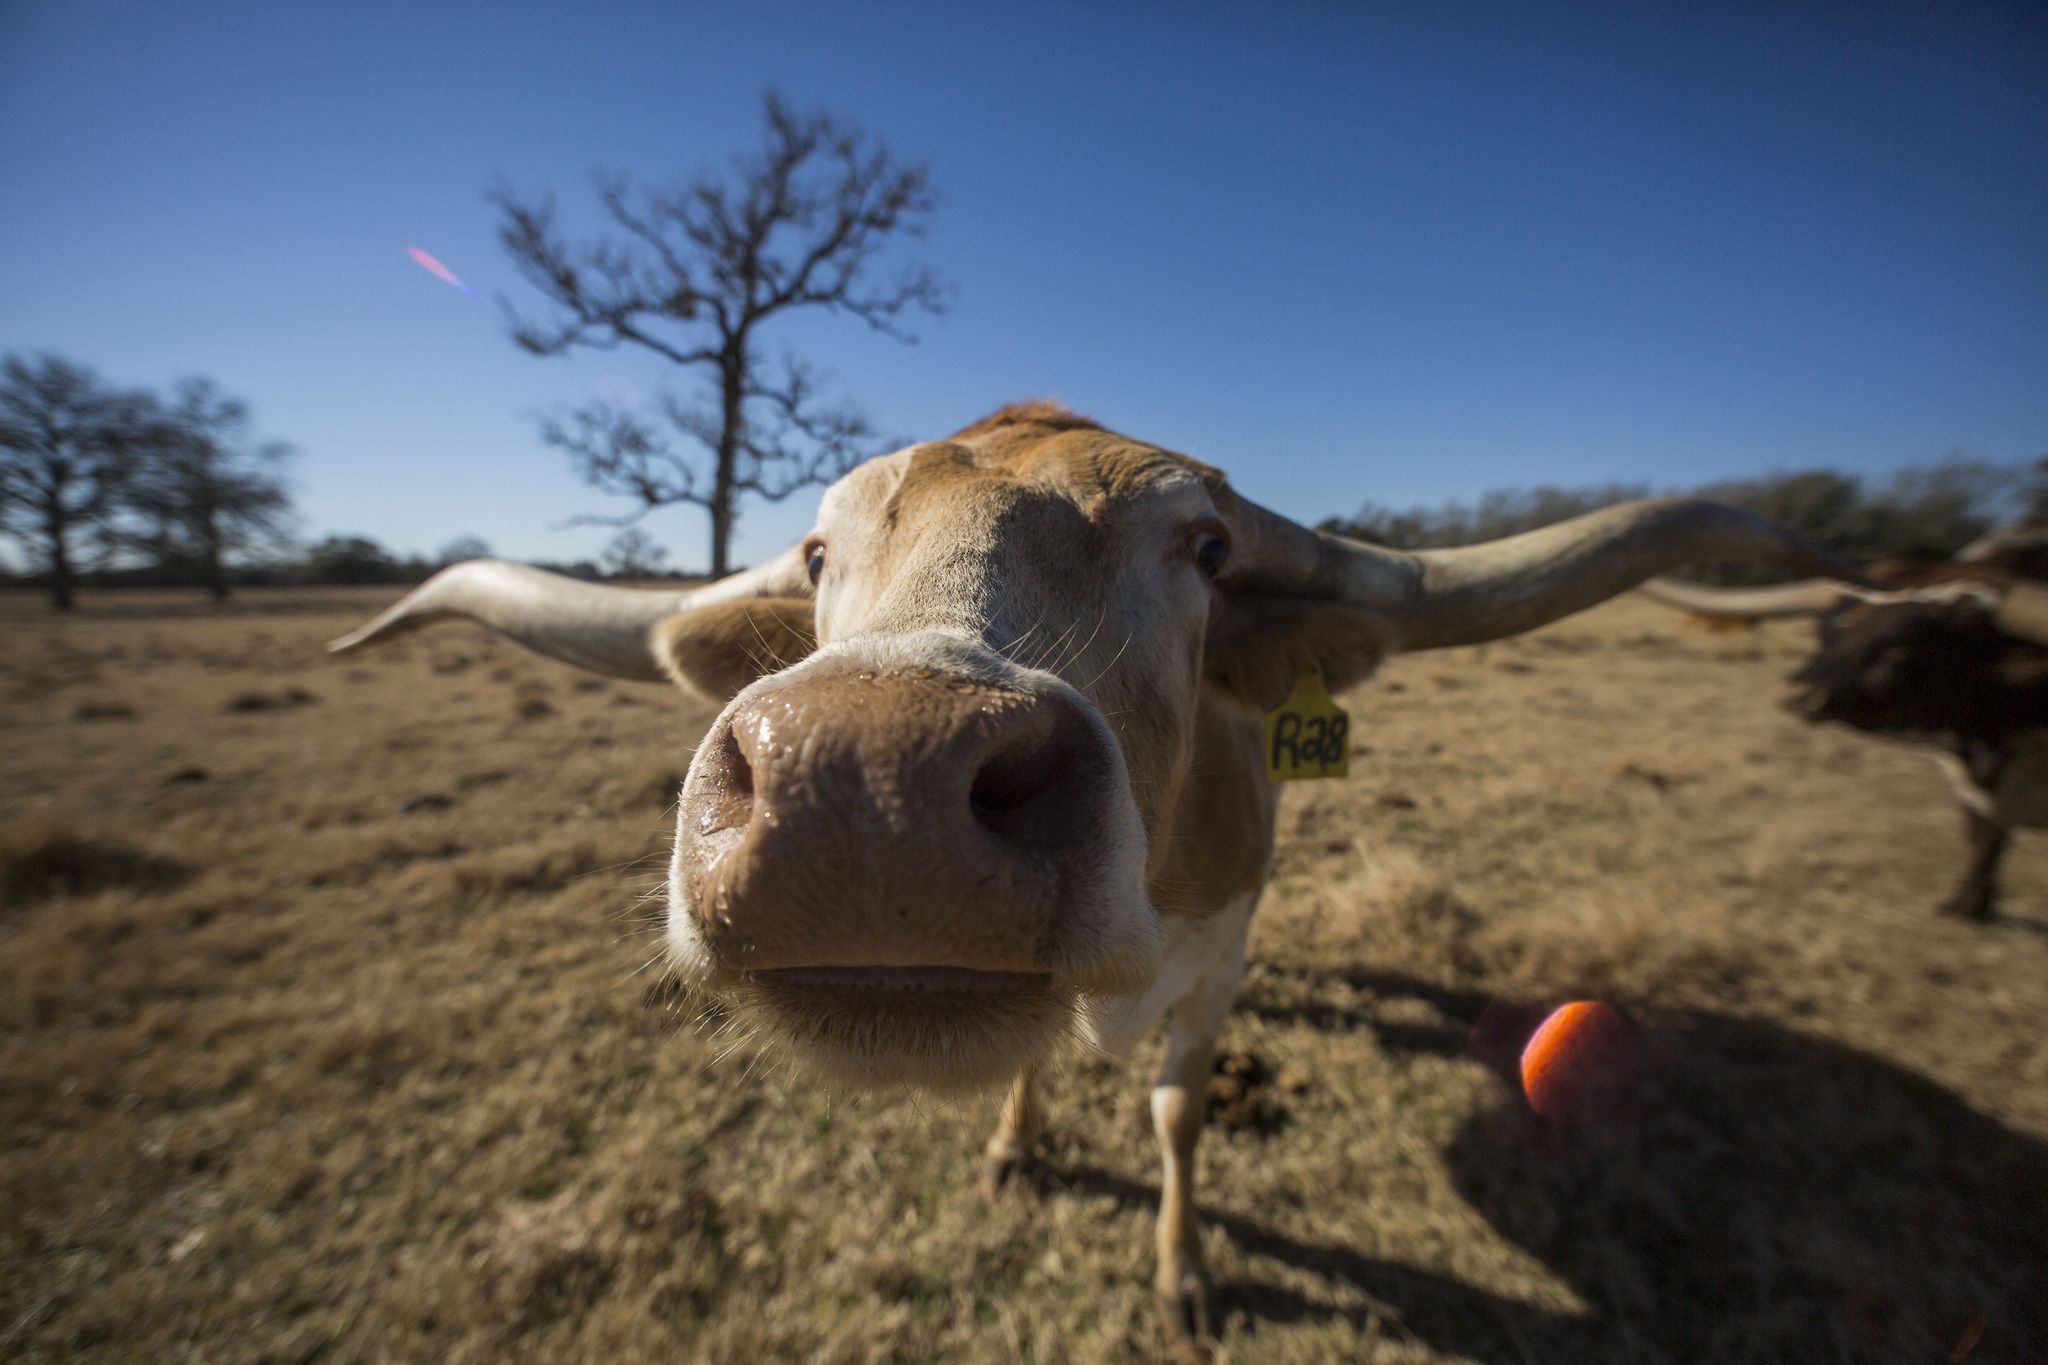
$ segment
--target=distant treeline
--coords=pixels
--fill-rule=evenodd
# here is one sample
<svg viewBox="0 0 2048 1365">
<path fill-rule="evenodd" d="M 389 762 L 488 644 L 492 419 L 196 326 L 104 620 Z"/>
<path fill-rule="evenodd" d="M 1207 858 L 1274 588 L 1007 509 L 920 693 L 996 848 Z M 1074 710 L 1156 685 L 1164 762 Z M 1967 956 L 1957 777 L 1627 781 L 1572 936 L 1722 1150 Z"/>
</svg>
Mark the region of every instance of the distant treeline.
<svg viewBox="0 0 2048 1365">
<path fill-rule="evenodd" d="M 492 555 L 489 544 L 466 536 L 431 557 L 397 554 L 373 539 L 356 535 L 328 537 L 301 549 L 288 548 L 261 561 L 225 565 L 224 580 L 232 588 L 280 586 L 417 584 L 449 564 Z M 73 574 L 78 585 L 97 589 L 135 587 L 211 587 L 207 566 L 171 555 L 147 562 L 83 568 Z M 568 562 L 534 561 L 534 566 L 587 581 L 677 579 L 688 577 L 643 563 L 621 563 L 609 552 L 602 563 L 586 559 Z M 11 574 L 0 566 L 0 585 L 47 588 L 48 573 Z"/>
<path fill-rule="evenodd" d="M 283 544 L 291 505 L 282 470 L 295 452 L 287 443 L 256 436 L 247 406 L 201 376 L 183 379 L 167 394 L 110 384 L 88 367 L 48 354 L 0 358 L 0 530 L 17 542 L 58 610 L 68 610 L 82 568 L 138 563 L 178 567 L 178 573 L 223 598 L 229 592 L 227 572 L 234 560 Z"/>
<path fill-rule="evenodd" d="M 1829 469 L 1774 473 L 1759 478 L 1711 483 L 1682 491 L 1754 511 L 1858 563 L 1897 558 L 1948 557 L 1993 527 L 2019 521 L 2048 521 L 2048 457 L 2027 467 L 1958 459 L 1901 468 L 1877 484 Z M 1404 550 L 1471 544 L 1531 530 L 1618 503 L 1659 494 L 1650 485 L 1612 483 L 1579 488 L 1545 487 L 1493 490 L 1474 501 L 1396 509 L 1368 502 L 1351 517 L 1326 519 L 1320 529 Z M 1721 582 L 1758 581 L 1768 572 L 1728 565 L 1699 575 Z"/>
<path fill-rule="evenodd" d="M 262 559 L 223 566 L 224 583 L 233 588 L 294 585 L 398 585 L 419 583 L 445 565 L 474 554 L 428 557 L 397 555 L 373 539 L 361 536 L 332 536 L 306 547 L 276 546 Z M 169 554 L 142 562 L 111 564 L 103 562 L 74 571 L 79 585 L 94 588 L 137 587 L 209 587 L 207 566 Z M 17 585 L 46 585 L 47 573 L 11 574 L 6 580 Z M 582 565 L 579 576 L 598 577 L 595 565 Z M 561 566 L 561 572 L 573 572 L 571 566 Z"/>
<path fill-rule="evenodd" d="M 69 610 L 77 585 L 195 587 L 223 600 L 236 587 L 294 584 L 402 584 L 419 582 L 446 564 L 490 555 L 489 545 L 465 535 L 431 558 L 398 556 L 367 536 L 337 535 L 303 546 L 294 534 L 291 497 L 284 470 L 296 451 L 286 442 L 258 438 L 247 406 L 204 377 L 182 379 L 168 394 L 114 385 L 86 366 L 47 354 L 0 357 L 0 534 L 13 541 L 29 571 L 16 574 L 0 559 L 0 583 L 33 586 L 47 593 L 57 610 Z M 596 561 L 541 565 L 580 578 L 646 579 L 662 577 L 666 551 L 635 525 L 613 538 Z"/>
</svg>

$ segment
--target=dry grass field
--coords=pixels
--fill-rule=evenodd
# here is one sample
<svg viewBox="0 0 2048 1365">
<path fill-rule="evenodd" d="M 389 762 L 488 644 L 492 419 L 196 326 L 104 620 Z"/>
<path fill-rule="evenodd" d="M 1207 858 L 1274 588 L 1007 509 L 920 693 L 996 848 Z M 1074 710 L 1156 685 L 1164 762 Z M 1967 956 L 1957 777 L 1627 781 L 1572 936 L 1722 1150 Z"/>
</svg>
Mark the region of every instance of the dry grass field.
<svg viewBox="0 0 2048 1365">
<path fill-rule="evenodd" d="M 1148 1285 L 1157 1167 L 1145 1095 L 1162 1037 L 1127 1064 L 1075 1057 L 1049 1079 L 1050 1134 L 1036 1181 L 984 1202 L 972 1177 L 996 1101 L 835 1095 L 719 1030 L 663 988 L 642 894 L 656 881 L 670 791 L 712 709 L 657 688 L 591 680 L 462 626 L 340 661 L 318 647 L 390 599 L 376 590 L 248 592 L 220 614 L 181 594 L 98 595 L 62 623 L 25 595 L 0 599 L 0 1350 L 11 1361 L 1144 1361 L 1160 1358 Z M 1208 1253 L 1223 1290 L 1225 1359 L 1252 1362 L 1944 1362 L 1981 1318 L 1973 1363 L 2048 1359 L 2048 839 L 2020 836 L 2001 923 L 1975 928 L 1928 913 L 1962 867 L 1957 815 L 1924 755 L 1781 717 L 1770 700 L 1806 634 L 1787 624 L 1757 638 L 1684 636 L 1669 613 L 1629 598 L 1507 645 L 1399 659 L 1348 698 L 1361 751 L 1350 779 L 1289 789 L 1279 861 L 1226 1047 L 1269 1075 L 1204 1142 Z M 1586 993 L 1624 1004 L 1646 1025 L 1642 1082 L 1622 1106 L 1578 1124 L 1536 1119 L 1502 1078 L 1492 1022 Z"/>
</svg>

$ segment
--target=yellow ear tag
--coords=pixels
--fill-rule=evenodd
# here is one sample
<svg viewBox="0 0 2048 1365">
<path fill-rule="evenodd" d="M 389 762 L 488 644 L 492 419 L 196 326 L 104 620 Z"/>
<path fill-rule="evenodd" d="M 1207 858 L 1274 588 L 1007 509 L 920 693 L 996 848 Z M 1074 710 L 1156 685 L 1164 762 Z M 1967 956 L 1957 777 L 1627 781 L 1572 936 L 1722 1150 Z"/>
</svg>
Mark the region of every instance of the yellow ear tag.
<svg viewBox="0 0 2048 1365">
<path fill-rule="evenodd" d="M 1289 697 L 1265 717 L 1266 775 L 1274 782 L 1348 776 L 1349 716 L 1329 697 L 1319 668 L 1311 664 L 1299 672 Z"/>
</svg>

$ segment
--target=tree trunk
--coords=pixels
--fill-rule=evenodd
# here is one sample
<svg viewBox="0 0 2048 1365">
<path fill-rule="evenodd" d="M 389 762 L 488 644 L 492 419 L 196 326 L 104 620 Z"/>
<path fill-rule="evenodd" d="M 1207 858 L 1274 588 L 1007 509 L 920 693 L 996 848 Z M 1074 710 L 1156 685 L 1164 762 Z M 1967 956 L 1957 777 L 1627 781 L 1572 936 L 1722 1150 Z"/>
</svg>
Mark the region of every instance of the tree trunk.
<svg viewBox="0 0 2048 1365">
<path fill-rule="evenodd" d="M 53 609 L 69 613 L 73 607 L 73 573 L 68 551 L 68 528 L 63 501 L 63 481 L 58 479 L 45 510 L 45 532 L 49 540 L 50 596 Z"/>
<path fill-rule="evenodd" d="M 73 572 L 64 535 L 60 532 L 54 534 L 52 541 L 50 590 L 52 606 L 56 611 L 69 613 L 73 608 Z"/>
<path fill-rule="evenodd" d="M 205 515 L 202 530 L 205 582 L 213 601 L 217 603 L 223 602 L 231 595 L 225 580 L 222 563 L 221 542 L 216 515 L 209 510 Z"/>
<path fill-rule="evenodd" d="M 728 549 L 733 520 L 729 502 L 710 507 L 712 546 L 710 577 L 715 580 L 727 576 L 729 572 Z"/>
<path fill-rule="evenodd" d="M 736 467 L 742 433 L 746 370 L 745 338 L 743 334 L 729 343 L 721 360 L 721 384 L 722 418 L 713 491 L 708 504 L 712 535 L 710 577 L 715 580 L 729 574 L 729 543 L 734 521 Z"/>
</svg>

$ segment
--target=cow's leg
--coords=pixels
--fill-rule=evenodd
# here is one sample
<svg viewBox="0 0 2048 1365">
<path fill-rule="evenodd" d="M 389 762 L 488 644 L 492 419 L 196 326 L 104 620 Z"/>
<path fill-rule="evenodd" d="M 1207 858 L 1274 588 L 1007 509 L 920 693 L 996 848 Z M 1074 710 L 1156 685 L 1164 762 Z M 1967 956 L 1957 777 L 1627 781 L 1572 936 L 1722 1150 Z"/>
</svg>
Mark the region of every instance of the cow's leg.
<svg viewBox="0 0 2048 1365">
<path fill-rule="evenodd" d="M 1215 936 L 1204 969 L 1191 990 L 1173 1005 L 1169 1050 L 1150 1101 L 1163 1161 L 1162 1198 L 1157 1227 L 1158 1266 L 1154 1286 L 1166 1335 L 1178 1346 L 1192 1351 L 1214 1339 L 1214 1290 L 1203 1264 L 1194 1196 L 1196 1150 L 1205 1120 L 1206 1092 L 1215 1043 L 1231 1011 L 1244 970 L 1245 938 L 1253 896 L 1194 931 Z"/>
<path fill-rule="evenodd" d="M 1036 1067 L 1030 1067 L 1020 1072 L 1014 1080 L 996 1130 L 986 1144 L 979 1180 L 980 1188 L 985 1195 L 993 1197 L 1010 1177 L 1027 1169 L 1033 1162 L 1033 1150 L 1043 1127 L 1043 1116 L 1036 1092 Z"/>
<path fill-rule="evenodd" d="M 1995 907 L 1997 867 L 2009 840 L 2009 829 L 1967 805 L 1964 809 L 1965 833 L 1971 850 L 1971 864 L 1963 882 L 1952 896 L 1938 908 L 1939 914 L 1982 922 L 1993 919 Z"/>
</svg>

